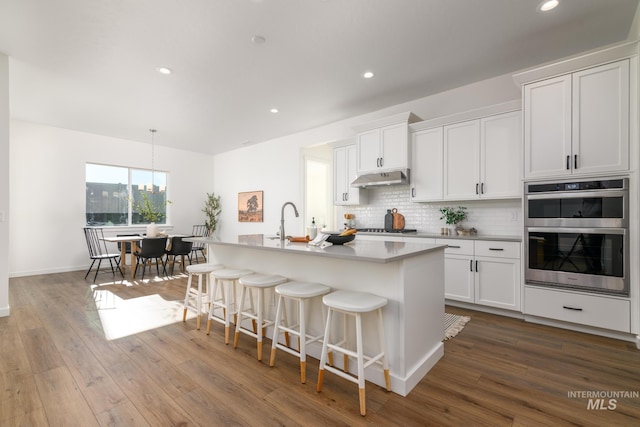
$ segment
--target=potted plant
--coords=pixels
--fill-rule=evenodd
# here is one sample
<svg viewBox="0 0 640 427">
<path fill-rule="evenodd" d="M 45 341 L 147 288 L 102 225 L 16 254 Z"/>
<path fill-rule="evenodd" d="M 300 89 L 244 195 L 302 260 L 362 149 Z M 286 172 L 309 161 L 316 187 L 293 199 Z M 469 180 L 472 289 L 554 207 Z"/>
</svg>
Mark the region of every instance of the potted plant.
<svg viewBox="0 0 640 427">
<path fill-rule="evenodd" d="M 164 209 L 159 209 L 149 197 L 146 192 L 140 192 L 140 193 L 142 201 L 134 202 L 134 210 L 141 215 L 144 221 L 150 223 L 147 227 L 147 237 L 156 237 L 158 233 L 156 222 L 164 221 L 165 215 Z M 168 200 L 161 205 L 164 207 L 172 202 Z"/>
<path fill-rule="evenodd" d="M 220 196 L 215 196 L 214 192 L 210 194 L 207 193 L 207 198 L 205 201 L 205 206 L 202 211 L 204 212 L 206 216 L 205 225 L 207 229 L 209 235 L 213 234 L 217 228 L 218 223 L 219 219 L 218 218 L 221 213 Z"/>
<path fill-rule="evenodd" d="M 444 219 L 446 224 L 455 226 L 456 231 L 457 230 L 462 227 L 456 225 L 458 224 L 466 219 L 467 215 L 466 208 L 467 207 L 460 206 L 456 207 L 443 207 L 439 209 L 439 210 L 442 215 L 439 219 Z"/>
</svg>

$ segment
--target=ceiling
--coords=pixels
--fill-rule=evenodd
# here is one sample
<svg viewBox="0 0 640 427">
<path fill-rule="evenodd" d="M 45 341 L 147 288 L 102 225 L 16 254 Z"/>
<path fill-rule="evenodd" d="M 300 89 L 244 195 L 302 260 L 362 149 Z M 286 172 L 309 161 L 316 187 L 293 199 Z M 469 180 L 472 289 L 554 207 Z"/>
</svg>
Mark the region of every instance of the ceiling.
<svg viewBox="0 0 640 427">
<path fill-rule="evenodd" d="M 12 118 L 132 140 L 150 142 L 149 128 L 157 128 L 155 143 L 203 153 L 215 154 L 349 118 L 481 80 L 513 72 L 627 39 L 639 0 L 563 0 L 553 12 L 538 12 L 539 0 L 57 0 L 0 0 L 0 51 L 10 56 L 10 106 Z M 158 66 L 173 69 L 171 76 L 157 73 Z M 252 43 L 252 36 L 263 36 L 265 43 Z M 361 77 L 368 69 L 376 74 L 369 80 Z"/>
</svg>

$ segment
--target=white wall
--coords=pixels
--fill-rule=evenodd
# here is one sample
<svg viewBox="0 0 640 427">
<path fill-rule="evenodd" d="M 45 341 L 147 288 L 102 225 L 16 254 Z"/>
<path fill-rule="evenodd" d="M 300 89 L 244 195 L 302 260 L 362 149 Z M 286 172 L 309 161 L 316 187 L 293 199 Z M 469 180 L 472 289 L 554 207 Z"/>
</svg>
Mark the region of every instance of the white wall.
<svg viewBox="0 0 640 427">
<path fill-rule="evenodd" d="M 346 120 L 273 140 L 264 143 L 217 155 L 214 161 L 214 178 L 216 193 L 221 195 L 221 201 L 223 205 L 220 234 L 226 237 L 232 237 L 239 234 L 261 233 L 271 235 L 275 234 L 279 226 L 281 207 L 284 202 L 293 201 L 298 207 L 302 207 L 303 195 L 303 183 L 299 150 L 303 147 L 354 137 L 353 126 L 402 112 L 410 111 L 425 120 L 449 115 L 518 99 L 520 98 L 520 89 L 515 84 L 510 74 L 499 77 L 476 83 Z M 237 218 L 237 193 L 252 190 L 263 190 L 265 210 L 263 223 L 238 223 Z M 301 218 L 295 218 L 288 207 L 285 215 L 286 233 L 292 235 L 304 235 L 304 224 Z M 341 225 L 343 221 L 338 220 L 336 224 Z M 306 213 L 301 212 L 301 217 Z"/>
<path fill-rule="evenodd" d="M 9 235 L 9 275 L 18 276 L 88 269 L 89 259 L 82 229 L 85 224 L 85 164 L 89 162 L 151 169 L 151 143 L 143 143 L 58 128 L 16 120 L 11 120 L 10 178 L 11 182 L 10 208 L 11 228 Z M 168 197 L 172 202 L 168 207 L 172 232 L 190 234 L 192 225 L 204 223 L 203 208 L 206 192 L 213 192 L 212 156 L 161 147 L 161 129 L 156 136 L 155 169 L 169 172 Z M 113 228 L 109 234 L 115 234 L 120 228 Z"/>
<path fill-rule="evenodd" d="M 9 132 L 9 70 L 8 57 L 0 52 L 0 214 L 5 218 L 0 223 L 0 316 L 9 316 L 8 282 L 9 264 L 8 260 L 9 256 L 9 222 L 11 217 L 9 215 L 9 195 L 10 191 L 9 170 L 10 143 Z"/>
</svg>

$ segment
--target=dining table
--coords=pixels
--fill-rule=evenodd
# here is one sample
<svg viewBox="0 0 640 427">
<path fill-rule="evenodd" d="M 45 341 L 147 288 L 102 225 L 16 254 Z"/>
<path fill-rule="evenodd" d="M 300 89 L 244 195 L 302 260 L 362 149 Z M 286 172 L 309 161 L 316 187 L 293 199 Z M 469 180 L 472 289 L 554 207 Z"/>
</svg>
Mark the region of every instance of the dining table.
<svg viewBox="0 0 640 427">
<path fill-rule="evenodd" d="M 122 268 L 126 268 L 127 264 L 126 259 L 126 243 L 130 243 L 131 248 L 130 251 L 130 262 L 131 278 L 135 279 L 135 271 L 136 257 L 135 252 L 138 250 L 139 244 L 145 237 L 144 235 L 135 236 L 134 234 L 129 236 L 114 236 L 104 237 L 103 240 L 107 242 L 120 243 L 121 256 L 120 254 Z M 167 250 L 170 250 L 171 246 L 172 237 L 192 237 L 191 235 L 183 234 L 164 235 L 164 234 L 157 237 L 167 237 Z M 184 271 L 184 265 L 181 265 L 181 271 Z"/>
</svg>

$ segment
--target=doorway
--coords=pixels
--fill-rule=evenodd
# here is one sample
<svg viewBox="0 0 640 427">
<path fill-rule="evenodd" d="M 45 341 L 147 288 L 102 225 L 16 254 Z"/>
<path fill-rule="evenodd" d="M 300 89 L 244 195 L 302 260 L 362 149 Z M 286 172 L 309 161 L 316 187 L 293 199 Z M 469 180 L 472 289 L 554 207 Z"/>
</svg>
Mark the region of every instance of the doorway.
<svg viewBox="0 0 640 427">
<path fill-rule="evenodd" d="M 305 148 L 302 151 L 304 174 L 304 210 L 305 214 L 304 221 L 304 231 L 311 225 L 313 217 L 319 232 L 322 227 L 331 230 L 335 229 L 335 208 L 332 201 L 333 160 L 332 156 L 333 150 L 329 144 L 324 144 Z"/>
</svg>

